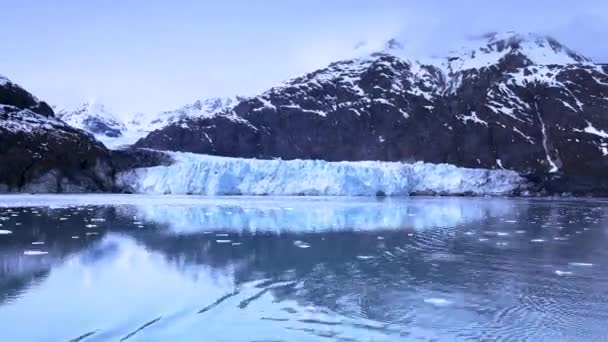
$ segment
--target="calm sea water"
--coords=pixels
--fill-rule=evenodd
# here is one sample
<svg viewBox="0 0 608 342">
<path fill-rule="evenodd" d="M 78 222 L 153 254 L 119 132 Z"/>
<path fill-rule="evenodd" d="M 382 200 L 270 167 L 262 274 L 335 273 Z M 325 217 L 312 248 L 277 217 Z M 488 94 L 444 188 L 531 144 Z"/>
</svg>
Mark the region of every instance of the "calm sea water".
<svg viewBox="0 0 608 342">
<path fill-rule="evenodd" d="M 346 198 L 224 198 L 115 196 L 0 196 L 0 335 L 2 341 L 460 341 L 608 341 L 608 202 L 593 200 L 573 200 L 473 198 L 354 199 Z"/>
</svg>

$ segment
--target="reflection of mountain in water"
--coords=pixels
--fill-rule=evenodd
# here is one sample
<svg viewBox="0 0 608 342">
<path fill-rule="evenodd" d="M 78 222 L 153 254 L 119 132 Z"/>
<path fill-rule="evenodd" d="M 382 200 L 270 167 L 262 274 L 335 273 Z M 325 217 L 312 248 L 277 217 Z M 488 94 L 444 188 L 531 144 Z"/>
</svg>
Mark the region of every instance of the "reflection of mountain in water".
<svg viewBox="0 0 608 342">
<path fill-rule="evenodd" d="M 53 268 L 59 266 L 76 255 L 92 263 L 104 257 L 111 251 L 106 248 L 98 249 L 95 244 L 101 240 L 106 233 L 121 226 L 122 217 L 117 217 L 115 208 L 107 207 L 72 206 L 63 208 L 48 208 L 38 207 L 16 208 L 0 208 L 0 214 L 2 229 L 10 231 L 10 234 L 0 236 L 0 304 L 18 298 L 27 288 L 35 286 L 45 280 Z"/>
</svg>

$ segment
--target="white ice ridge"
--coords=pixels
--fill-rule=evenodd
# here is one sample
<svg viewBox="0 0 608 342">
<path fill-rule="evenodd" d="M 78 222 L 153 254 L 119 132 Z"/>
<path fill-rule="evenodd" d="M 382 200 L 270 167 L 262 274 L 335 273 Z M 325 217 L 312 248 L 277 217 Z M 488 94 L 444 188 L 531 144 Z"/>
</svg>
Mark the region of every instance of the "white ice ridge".
<svg viewBox="0 0 608 342">
<path fill-rule="evenodd" d="M 515 171 L 503 170 L 468 169 L 446 164 L 412 163 L 364 161 L 352 162 L 331 162 L 316 160 L 264 160 L 221 157 L 178 152 L 169 153 L 176 162 L 172 165 L 138 169 L 119 174 L 117 178 L 120 185 L 127 186 L 137 193 L 166 194 L 233 195 L 291 195 L 348 196 L 373 196 L 381 193 L 390 196 L 405 196 L 415 193 L 492 195 L 509 194 L 525 182 Z"/>
</svg>

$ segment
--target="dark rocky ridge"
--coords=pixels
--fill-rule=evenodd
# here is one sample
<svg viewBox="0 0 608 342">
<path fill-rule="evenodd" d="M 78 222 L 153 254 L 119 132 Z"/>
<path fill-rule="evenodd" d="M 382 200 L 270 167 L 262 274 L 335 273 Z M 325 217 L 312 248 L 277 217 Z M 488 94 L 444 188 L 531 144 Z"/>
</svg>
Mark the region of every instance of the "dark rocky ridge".
<svg viewBox="0 0 608 342">
<path fill-rule="evenodd" d="M 0 105 L 0 192 L 101 192 L 122 191 L 115 186 L 114 178 L 116 173 L 132 167 L 152 166 L 170 162 L 168 158 L 156 153 L 145 151 L 123 151 L 111 152 L 91 135 L 81 130 L 70 126 L 55 117 L 53 111 L 46 103 L 39 101 L 27 91 L 5 79 L 0 78 Z"/>
<path fill-rule="evenodd" d="M 233 111 L 211 118 L 186 120 L 151 133 L 135 145 L 140 147 L 240 157 L 295 159 L 413 161 L 454 164 L 462 167 L 505 168 L 536 176 L 537 181 L 544 174 L 564 175 L 574 179 L 596 180 L 601 185 L 608 169 L 608 66 L 590 64 L 586 59 L 548 39 L 539 47 L 563 54 L 572 62 L 558 65 L 537 64 L 521 49 L 522 41 L 511 40 L 498 45 L 504 55 L 493 64 L 477 68 L 444 68 L 405 61 L 389 53 L 378 53 L 369 58 L 350 60 L 334 63 L 325 68 L 289 81 L 258 96 L 241 102 Z M 487 49 L 495 49 L 488 43 Z"/>
</svg>

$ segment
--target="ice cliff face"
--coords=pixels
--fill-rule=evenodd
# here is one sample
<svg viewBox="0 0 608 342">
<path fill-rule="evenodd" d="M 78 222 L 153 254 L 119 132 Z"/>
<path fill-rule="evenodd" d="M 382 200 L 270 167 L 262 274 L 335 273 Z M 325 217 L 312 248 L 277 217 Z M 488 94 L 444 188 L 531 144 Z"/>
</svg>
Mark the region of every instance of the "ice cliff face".
<svg viewBox="0 0 608 342">
<path fill-rule="evenodd" d="M 420 163 L 407 164 L 395 162 L 329 162 L 317 160 L 262 160 L 219 157 L 182 153 L 171 153 L 175 163 L 171 165 L 136 169 L 118 175 L 119 183 L 137 193 L 168 194 L 233 195 L 313 195 L 336 196 L 373 196 L 377 195 L 402 196 L 413 194 L 452 194 L 493 195 L 510 194 L 519 189 L 526 182 L 513 171 L 499 170 L 466 169 L 444 164 L 439 165 Z"/>
</svg>

